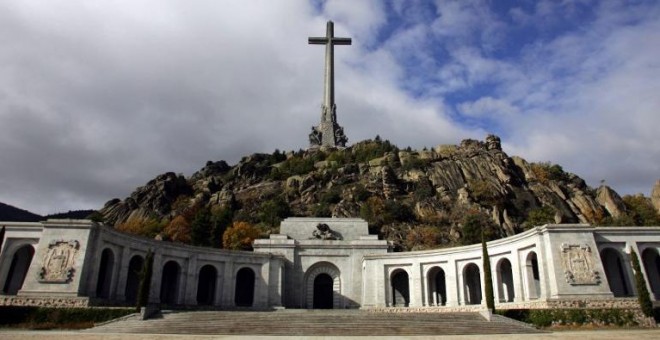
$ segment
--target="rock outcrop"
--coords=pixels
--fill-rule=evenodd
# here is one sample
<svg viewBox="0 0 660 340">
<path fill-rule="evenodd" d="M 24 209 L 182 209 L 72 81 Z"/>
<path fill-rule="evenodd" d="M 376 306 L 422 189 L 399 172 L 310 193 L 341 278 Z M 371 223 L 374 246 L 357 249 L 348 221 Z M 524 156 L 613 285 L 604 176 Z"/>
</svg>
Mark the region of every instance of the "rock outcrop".
<svg viewBox="0 0 660 340">
<path fill-rule="evenodd" d="M 175 213 L 172 205 L 181 197 L 189 198 L 182 203 L 198 207 L 224 206 L 237 210 L 234 215 L 258 222 L 263 203 L 279 197 L 289 206 L 289 215 L 306 216 L 324 214 L 345 217 L 367 216 L 375 227 L 404 222 L 409 227 L 389 230 L 409 230 L 416 225 L 435 225 L 445 239 L 455 239 L 465 212 L 484 214 L 499 230 L 498 235 L 510 235 L 522 231 L 532 223 L 597 223 L 609 216 L 616 218 L 626 211 L 619 195 L 609 187 L 591 188 L 577 175 L 564 172 L 560 166 L 547 163 L 530 163 L 519 157 L 509 157 L 502 149 L 499 137 L 490 135 L 483 141 L 467 139 L 457 145 L 440 145 L 432 149 L 416 150 L 401 150 L 386 141 L 374 140 L 364 141 L 344 149 L 312 150 L 270 155 L 256 154 L 245 157 L 236 165 L 230 166 L 224 161 L 210 162 L 188 179 L 173 173 L 162 174 L 123 200 L 115 199 L 107 202 L 101 211 L 107 223 L 116 224 L 135 218 L 171 219 Z M 660 209 L 660 181 L 654 189 L 654 204 Z M 530 215 L 546 217 L 542 221 L 531 219 Z"/>
</svg>

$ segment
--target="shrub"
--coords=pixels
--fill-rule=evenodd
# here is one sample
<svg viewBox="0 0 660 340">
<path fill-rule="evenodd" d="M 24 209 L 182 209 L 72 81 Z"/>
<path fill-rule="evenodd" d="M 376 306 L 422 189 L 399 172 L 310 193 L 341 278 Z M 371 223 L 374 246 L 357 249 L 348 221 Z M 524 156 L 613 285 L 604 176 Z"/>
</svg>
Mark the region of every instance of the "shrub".
<svg viewBox="0 0 660 340">
<path fill-rule="evenodd" d="M 551 162 L 540 162 L 538 163 L 531 163 L 530 165 L 531 169 L 537 180 L 541 183 L 546 184 L 551 180 L 556 181 L 566 180 L 567 176 L 563 169 L 560 165 L 549 163 Z"/>
<path fill-rule="evenodd" d="M 232 226 L 226 230 L 223 236 L 223 246 L 225 249 L 238 250 L 252 250 L 252 242 L 260 236 L 261 232 L 258 228 L 246 222 L 242 222 L 234 222 Z"/>
<path fill-rule="evenodd" d="M 135 311 L 131 309 L 125 308 L 57 308 L 32 307 L 2 306 L 0 309 L 0 325 L 24 327 L 35 329 L 64 328 L 91 328 L 94 324 L 107 321 L 131 314 Z"/>
<path fill-rule="evenodd" d="M 631 251 L 631 258 L 634 274 L 637 293 L 638 299 L 642 312 L 648 317 L 653 316 L 653 305 L 650 299 L 649 292 L 646 285 L 646 281 L 642 272 L 641 269 L 638 257 L 635 251 Z"/>
<path fill-rule="evenodd" d="M 527 218 L 525 223 L 528 228 L 556 222 L 554 218 L 556 212 L 554 208 L 544 205 L 542 207 L 530 210 Z"/>
</svg>

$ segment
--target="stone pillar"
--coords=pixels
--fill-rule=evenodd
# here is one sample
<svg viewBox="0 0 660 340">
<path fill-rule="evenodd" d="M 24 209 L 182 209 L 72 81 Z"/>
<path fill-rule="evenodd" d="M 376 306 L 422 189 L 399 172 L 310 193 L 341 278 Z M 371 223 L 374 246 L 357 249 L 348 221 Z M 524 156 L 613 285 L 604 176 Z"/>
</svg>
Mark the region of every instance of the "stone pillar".
<svg viewBox="0 0 660 340">
<path fill-rule="evenodd" d="M 224 287 L 226 279 L 225 273 L 224 271 L 227 266 L 223 263 L 218 269 L 216 280 L 215 292 L 214 305 L 217 306 L 222 306 L 223 304 Z"/>
<path fill-rule="evenodd" d="M 234 299 L 235 285 L 236 279 L 234 273 L 234 265 L 233 261 L 225 264 L 224 269 L 224 279 L 222 303 L 222 307 L 234 307 Z"/>
<path fill-rule="evenodd" d="M 124 265 L 126 261 L 124 252 L 126 248 L 121 248 L 121 252 L 119 249 L 113 249 L 113 253 L 114 253 L 116 257 L 115 264 L 113 267 L 112 279 L 110 287 L 109 296 L 110 300 L 117 300 L 117 289 L 119 282 L 121 270 Z"/>
<path fill-rule="evenodd" d="M 414 263 L 411 267 L 410 285 L 409 289 L 410 293 L 410 307 L 419 307 L 423 306 L 422 296 L 422 281 L 419 263 Z"/>
<path fill-rule="evenodd" d="M 150 286 L 149 303 L 157 304 L 160 303 L 160 294 L 163 264 L 162 261 L 162 256 L 159 252 L 155 252 L 154 255 L 152 270 L 152 278 Z"/>
<path fill-rule="evenodd" d="M 121 254 L 121 261 L 120 261 L 117 283 L 115 291 L 115 298 L 120 301 L 125 301 L 126 299 L 125 295 L 126 285 L 129 267 L 130 261 L 129 257 L 130 253 L 129 247 L 123 247 Z"/>
<path fill-rule="evenodd" d="M 192 305 L 196 305 L 197 303 L 198 274 L 197 265 L 197 255 L 191 255 L 189 258 L 187 267 L 184 271 L 188 274 L 183 277 L 185 284 L 183 284 L 182 291 L 184 293 L 185 301 L 184 299 L 185 304 Z"/>
<path fill-rule="evenodd" d="M 457 264 L 455 260 L 449 260 L 445 273 L 445 284 L 447 297 L 446 298 L 446 306 L 459 306 L 459 294 L 458 290 L 461 285 L 462 281 L 457 274 Z"/>
<path fill-rule="evenodd" d="M 520 256 L 518 249 L 511 254 L 515 255 L 511 257 L 512 265 L 512 271 L 514 291 L 514 297 L 513 302 L 523 302 L 523 293 L 524 295 L 523 288 L 522 279 L 524 270 L 521 265 Z"/>
</svg>

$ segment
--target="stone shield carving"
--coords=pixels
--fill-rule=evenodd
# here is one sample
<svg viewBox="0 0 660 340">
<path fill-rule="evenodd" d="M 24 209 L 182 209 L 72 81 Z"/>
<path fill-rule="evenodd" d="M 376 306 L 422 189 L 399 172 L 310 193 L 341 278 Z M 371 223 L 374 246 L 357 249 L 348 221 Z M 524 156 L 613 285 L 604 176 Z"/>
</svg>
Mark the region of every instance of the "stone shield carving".
<svg viewBox="0 0 660 340">
<path fill-rule="evenodd" d="M 75 270 L 74 265 L 75 258 L 79 249 L 79 242 L 75 240 L 66 241 L 60 240 L 54 240 L 49 243 L 48 250 L 43 259 L 42 267 L 39 273 L 39 282 L 46 283 L 68 283 L 73 276 Z"/>
<path fill-rule="evenodd" d="M 594 270 L 593 260 L 593 256 L 591 249 L 588 245 L 570 244 L 562 244 L 561 247 L 562 263 L 566 280 L 570 285 L 583 285 L 600 284 L 601 280 L 598 271 Z"/>
</svg>

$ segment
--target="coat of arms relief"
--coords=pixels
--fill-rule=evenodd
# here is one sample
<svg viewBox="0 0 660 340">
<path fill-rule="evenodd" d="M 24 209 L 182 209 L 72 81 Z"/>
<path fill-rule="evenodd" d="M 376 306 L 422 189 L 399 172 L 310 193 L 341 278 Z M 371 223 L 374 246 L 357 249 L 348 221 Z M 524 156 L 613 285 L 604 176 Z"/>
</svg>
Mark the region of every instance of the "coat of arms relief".
<svg viewBox="0 0 660 340">
<path fill-rule="evenodd" d="M 73 276 L 75 270 L 74 267 L 74 261 L 79 249 L 79 242 L 75 240 L 66 241 L 62 240 L 54 240 L 49 243 L 48 250 L 43 259 L 42 267 L 39 273 L 39 282 L 46 283 L 68 283 Z"/>
<path fill-rule="evenodd" d="M 593 255 L 590 247 L 585 244 L 569 244 L 563 243 L 561 247 L 562 264 L 564 271 L 566 281 L 572 285 L 589 285 L 594 284 L 596 285 L 601 283 L 600 274 L 594 268 L 594 264 Z"/>
</svg>

